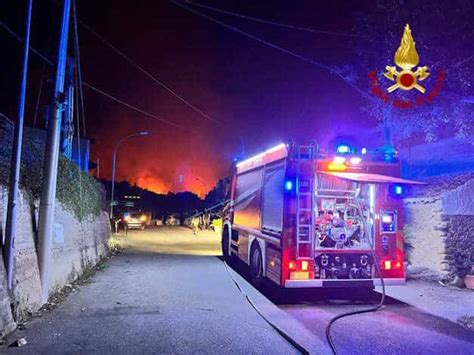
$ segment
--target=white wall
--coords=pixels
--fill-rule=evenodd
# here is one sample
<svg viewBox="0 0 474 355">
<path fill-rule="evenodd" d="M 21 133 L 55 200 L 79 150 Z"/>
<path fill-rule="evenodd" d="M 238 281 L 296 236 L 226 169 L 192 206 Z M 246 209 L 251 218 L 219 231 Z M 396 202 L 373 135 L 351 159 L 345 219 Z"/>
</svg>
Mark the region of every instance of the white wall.
<svg viewBox="0 0 474 355">
<path fill-rule="evenodd" d="M 55 232 L 52 247 L 52 259 L 50 269 L 50 283 L 49 290 L 50 294 L 61 289 L 65 285 L 73 281 L 88 267 L 95 265 L 99 259 L 107 253 L 107 243 L 110 236 L 110 226 L 107 213 L 102 211 L 99 215 L 84 221 L 80 222 L 68 211 L 63 208 L 60 204 L 56 202 L 55 215 Z M 32 209 L 27 198 L 22 193 L 18 209 L 17 232 L 15 242 L 15 255 L 13 289 L 13 299 L 10 298 L 5 288 L 5 270 L 0 267 L 0 327 L 0 331 L 11 326 L 10 302 L 14 302 L 16 316 L 21 319 L 27 312 L 35 312 L 41 307 L 39 271 L 36 252 L 35 235 L 37 216 L 37 210 Z M 0 223 L 4 235 L 8 194 L 6 189 L 0 186 Z"/>
</svg>

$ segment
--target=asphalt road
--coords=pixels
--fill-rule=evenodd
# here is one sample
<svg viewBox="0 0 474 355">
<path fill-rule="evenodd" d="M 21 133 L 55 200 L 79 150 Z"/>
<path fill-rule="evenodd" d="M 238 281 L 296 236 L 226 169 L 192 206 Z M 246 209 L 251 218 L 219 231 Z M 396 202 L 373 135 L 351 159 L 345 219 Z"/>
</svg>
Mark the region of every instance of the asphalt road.
<svg viewBox="0 0 474 355">
<path fill-rule="evenodd" d="M 220 257 L 219 237 L 208 232 L 195 236 L 187 229 L 179 227 L 162 227 L 131 232 L 126 239 L 126 251 L 110 260 L 106 268 L 94 277 L 91 284 L 81 287 L 56 310 L 31 322 L 22 334 L 26 336 L 28 345 L 17 350 L 29 353 L 107 353 L 113 351 L 119 353 L 285 353 L 297 353 L 295 349 L 264 321 L 233 284 L 232 276 L 254 302 L 264 316 L 299 341 L 312 353 L 330 353 L 325 338 L 325 328 L 330 318 L 340 313 L 369 306 L 377 302 L 379 296 L 376 292 L 354 301 L 345 290 L 334 293 L 314 291 L 281 293 L 269 284 L 257 291 L 248 283 L 245 265 L 238 263 L 231 266 L 238 272 L 227 271 Z M 474 332 L 465 329 L 456 323 L 436 317 L 394 299 L 388 298 L 384 309 L 378 312 L 354 316 L 339 320 L 334 326 L 332 332 L 339 354 L 474 354 Z"/>
<path fill-rule="evenodd" d="M 338 320 L 332 327 L 331 333 L 339 354 L 474 354 L 474 332 L 466 329 L 457 324 L 421 311 L 414 307 L 388 297 L 382 310 L 372 313 L 359 314 Z M 355 300 L 341 292 L 322 293 L 310 292 L 288 295 L 284 301 L 281 296 L 277 299 L 265 291 L 265 295 L 290 316 L 295 319 L 322 341 L 325 341 L 325 328 L 331 318 L 341 313 L 368 308 L 376 304 L 380 298 L 380 294 L 374 293 L 363 299 Z"/>
<path fill-rule="evenodd" d="M 331 328 L 331 334 L 339 354 L 474 354 L 474 331 L 466 329 L 457 323 L 430 314 L 393 298 L 387 296 L 383 308 L 376 312 L 355 315 L 337 320 Z M 343 289 L 325 290 L 320 289 L 306 290 L 288 290 L 282 291 L 268 283 L 258 289 L 265 297 L 307 330 L 322 343 L 326 343 L 325 327 L 333 317 L 342 313 L 370 308 L 379 303 L 382 294 L 375 291 L 355 295 L 348 290 Z M 249 282 L 247 266 L 243 263 L 237 262 L 231 266 Z M 472 312 L 469 304 L 465 304 L 466 313 Z M 469 303 L 474 305 L 474 298 Z"/>
<path fill-rule="evenodd" d="M 9 348 L 8 351 L 32 354 L 67 354 L 71 353 L 92 354 L 153 354 L 157 353 L 176 354 L 225 354 L 229 353 L 250 354 L 296 354 L 295 349 L 272 329 L 250 306 L 235 286 L 225 266 L 216 256 L 220 254 L 219 237 L 212 233 L 202 233 L 195 237 L 189 229 L 164 227 L 133 232 L 128 233 L 125 251 L 107 261 L 106 267 L 95 275 L 89 284 L 79 287 L 56 309 L 31 321 L 16 337 L 26 337 L 27 344 L 19 348 Z"/>
</svg>

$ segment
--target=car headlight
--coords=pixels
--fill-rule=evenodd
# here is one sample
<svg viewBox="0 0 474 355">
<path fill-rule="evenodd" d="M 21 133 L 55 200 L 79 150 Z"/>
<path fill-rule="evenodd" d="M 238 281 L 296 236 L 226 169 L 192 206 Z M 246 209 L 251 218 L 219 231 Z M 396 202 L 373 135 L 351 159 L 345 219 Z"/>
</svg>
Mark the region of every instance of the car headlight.
<svg viewBox="0 0 474 355">
<path fill-rule="evenodd" d="M 148 219 L 147 218 L 145 215 L 142 215 L 140 218 L 141 221 L 144 222 Z"/>
</svg>

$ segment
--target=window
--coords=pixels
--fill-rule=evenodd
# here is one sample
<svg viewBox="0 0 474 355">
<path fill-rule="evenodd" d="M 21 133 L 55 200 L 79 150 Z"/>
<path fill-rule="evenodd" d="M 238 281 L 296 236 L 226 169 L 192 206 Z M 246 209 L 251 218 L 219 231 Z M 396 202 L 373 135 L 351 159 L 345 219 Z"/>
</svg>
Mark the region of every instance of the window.
<svg viewBox="0 0 474 355">
<path fill-rule="evenodd" d="M 234 224 L 256 229 L 260 229 L 260 221 L 261 213 L 260 209 L 261 199 L 262 168 L 253 170 L 237 176 L 236 187 L 236 194 L 234 204 Z"/>
<path fill-rule="evenodd" d="M 282 227 L 283 204 L 284 196 L 285 164 L 281 164 L 271 167 L 267 167 L 265 174 L 263 192 L 263 205 L 262 224 L 262 228 L 281 233 Z"/>
</svg>

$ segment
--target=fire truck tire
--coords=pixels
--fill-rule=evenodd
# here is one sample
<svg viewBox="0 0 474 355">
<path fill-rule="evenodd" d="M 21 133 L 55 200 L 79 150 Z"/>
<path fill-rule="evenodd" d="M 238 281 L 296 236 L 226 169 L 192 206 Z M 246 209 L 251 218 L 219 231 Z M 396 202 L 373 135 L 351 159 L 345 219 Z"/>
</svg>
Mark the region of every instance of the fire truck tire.
<svg viewBox="0 0 474 355">
<path fill-rule="evenodd" d="M 263 266 L 262 253 L 260 248 L 258 244 L 254 242 L 251 248 L 250 263 L 250 275 L 252 284 L 258 287 L 262 284 L 264 278 L 263 275 Z"/>
</svg>

